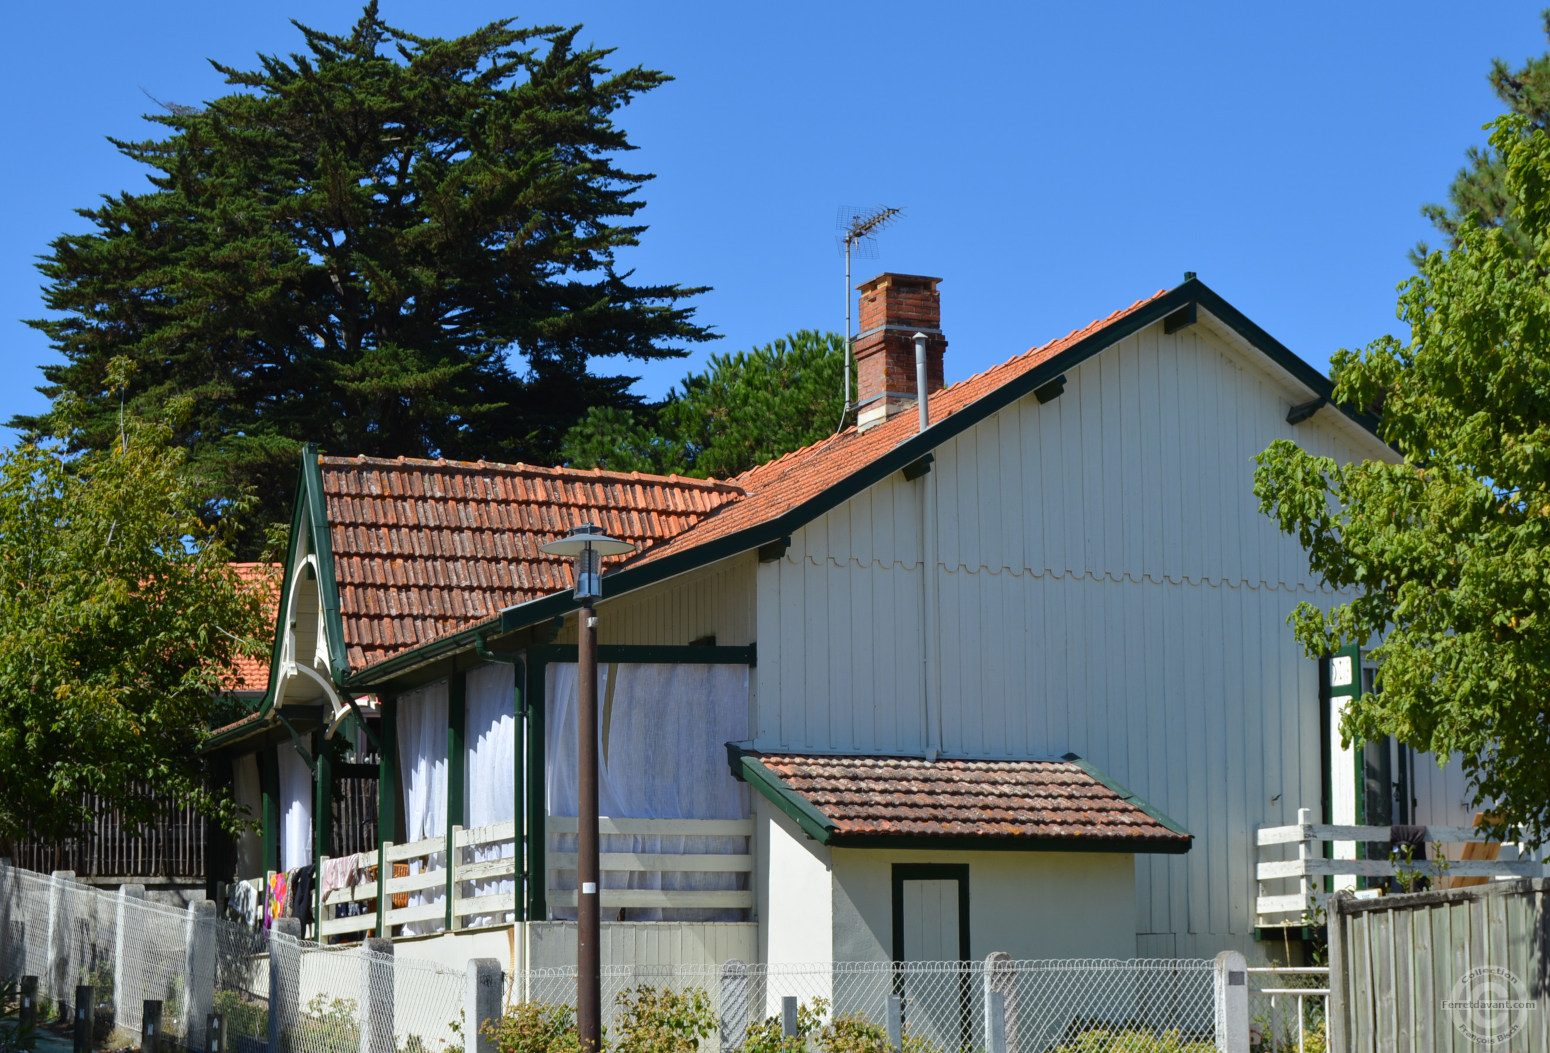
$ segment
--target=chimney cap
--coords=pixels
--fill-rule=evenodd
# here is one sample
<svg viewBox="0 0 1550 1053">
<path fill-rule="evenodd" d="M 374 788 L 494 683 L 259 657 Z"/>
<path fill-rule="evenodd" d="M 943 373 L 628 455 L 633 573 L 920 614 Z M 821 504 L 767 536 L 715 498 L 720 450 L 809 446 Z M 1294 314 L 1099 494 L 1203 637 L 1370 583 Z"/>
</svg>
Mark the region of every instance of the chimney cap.
<svg viewBox="0 0 1550 1053">
<path fill-rule="evenodd" d="M 856 290 L 864 294 L 882 286 L 902 280 L 906 283 L 930 283 L 932 287 L 941 282 L 943 278 L 923 275 L 906 274 L 895 272 L 884 272 L 856 286 Z"/>
</svg>

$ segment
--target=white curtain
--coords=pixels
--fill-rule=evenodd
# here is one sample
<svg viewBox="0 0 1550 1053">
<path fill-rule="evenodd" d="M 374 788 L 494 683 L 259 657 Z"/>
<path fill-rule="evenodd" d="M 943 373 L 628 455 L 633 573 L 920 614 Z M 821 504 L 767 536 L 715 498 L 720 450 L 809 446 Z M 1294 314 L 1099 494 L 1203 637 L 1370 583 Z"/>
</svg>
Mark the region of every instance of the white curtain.
<svg viewBox="0 0 1550 1053">
<path fill-rule="evenodd" d="M 276 747 L 278 753 L 279 797 L 281 819 L 280 864 L 282 870 L 289 872 L 312 862 L 313 836 L 313 805 L 314 789 L 310 768 L 290 743 L 282 743 Z"/>
<path fill-rule="evenodd" d="M 502 663 L 488 663 L 467 673 L 465 737 L 466 751 L 465 780 L 466 826 L 471 829 L 514 820 L 515 816 L 515 758 L 514 666 Z M 460 893 L 464 897 L 501 895 L 514 900 L 516 883 L 511 879 L 463 883 Z M 472 863 L 514 856 L 514 841 L 475 848 Z M 515 920 L 511 911 L 503 914 L 478 914 L 468 919 L 469 925 L 483 925 Z"/>
<path fill-rule="evenodd" d="M 235 758 L 232 771 L 233 799 L 248 820 L 257 820 L 262 818 L 262 801 L 257 754 L 248 754 Z M 261 876 L 263 872 L 263 842 L 261 834 L 255 831 L 245 831 L 236 838 L 236 877 L 243 880 Z"/>
<path fill-rule="evenodd" d="M 744 818 L 748 810 L 746 788 L 731 777 L 724 743 L 748 737 L 748 671 L 746 665 L 620 664 L 599 667 L 599 809 L 602 816 L 657 818 Z M 577 815 L 577 687 L 575 664 L 550 664 L 547 671 L 546 800 L 549 815 Z M 739 873 L 691 872 L 602 872 L 603 888 L 745 889 L 746 875 Z M 604 835 L 600 843 L 601 852 L 742 852 L 742 838 L 636 837 Z M 628 908 L 626 920 L 740 921 L 739 911 Z M 550 871 L 551 888 L 576 888 L 575 871 Z M 550 835 L 550 851 L 575 852 L 575 835 Z M 554 917 L 574 918 L 574 909 L 550 909 Z"/>
<path fill-rule="evenodd" d="M 448 683 L 442 680 L 399 696 L 397 702 L 399 765 L 405 805 L 404 843 L 446 836 L 448 706 Z M 445 888 L 433 888 L 409 894 L 408 906 L 428 905 L 444 901 Z M 441 922 L 421 922 L 403 926 L 404 935 L 440 931 L 445 927 Z M 439 869 L 445 866 L 445 852 L 430 856 L 429 868 Z M 411 873 L 419 873 L 422 868 L 418 860 L 410 864 Z"/>
</svg>

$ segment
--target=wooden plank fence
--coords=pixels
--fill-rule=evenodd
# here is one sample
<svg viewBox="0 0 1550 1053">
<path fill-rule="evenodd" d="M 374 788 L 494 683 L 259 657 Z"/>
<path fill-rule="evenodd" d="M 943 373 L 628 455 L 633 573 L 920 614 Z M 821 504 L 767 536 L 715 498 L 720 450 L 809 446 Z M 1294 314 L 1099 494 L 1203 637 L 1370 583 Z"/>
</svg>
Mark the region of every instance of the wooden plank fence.
<svg viewBox="0 0 1550 1053">
<path fill-rule="evenodd" d="M 1343 892 L 1330 900 L 1328 911 L 1331 978 L 1329 1049 L 1359 1053 L 1496 1049 L 1533 1053 L 1550 1052 L 1550 879 L 1520 879 L 1470 887 L 1359 900 Z M 1479 1000 L 1496 1000 L 1495 1006 L 1480 1006 Z"/>
</svg>

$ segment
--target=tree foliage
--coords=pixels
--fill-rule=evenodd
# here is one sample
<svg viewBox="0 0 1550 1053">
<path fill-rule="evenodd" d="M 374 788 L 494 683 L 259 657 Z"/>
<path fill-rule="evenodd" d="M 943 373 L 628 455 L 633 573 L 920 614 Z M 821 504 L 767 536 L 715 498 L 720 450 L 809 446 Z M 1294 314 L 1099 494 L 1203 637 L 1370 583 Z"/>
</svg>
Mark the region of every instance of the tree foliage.
<svg viewBox="0 0 1550 1053">
<path fill-rule="evenodd" d="M 1550 139 L 1526 117 L 1508 116 L 1496 122 L 1490 141 L 1511 203 L 1510 227 L 1467 216 L 1457 229 L 1457 249 L 1425 257 L 1416 276 L 1400 286 L 1399 315 L 1410 328 L 1410 339 L 1382 338 L 1360 352 L 1340 351 L 1332 358 L 1336 399 L 1358 407 L 1382 406 L 1380 433 L 1404 458 L 1397 463 L 1367 461 L 1343 466 L 1279 440 L 1261 455 L 1255 486 L 1264 510 L 1307 548 L 1311 570 L 1328 585 L 1355 595 L 1327 612 L 1305 602 L 1291 616 L 1297 636 L 1311 655 L 1377 639 L 1380 694 L 1363 694 L 1342 722 L 1345 737 L 1388 735 L 1440 757 L 1460 754 L 1480 805 L 1489 805 L 1537 845 L 1550 833 L 1550 575 Z"/>
<path fill-rule="evenodd" d="M 124 430 L 123 445 L 82 459 L 67 459 L 60 444 L 24 444 L 0 451 L 0 787 L 0 845 L 17 838 L 29 825 L 39 837 L 62 837 L 94 819 L 81 811 L 80 793 L 97 793 L 137 823 L 152 818 L 131 783 L 148 780 L 221 819 L 232 813 L 203 788 L 194 753 L 238 653 L 263 654 L 267 591 L 241 579 L 231 566 L 229 530 L 209 527 L 200 518 L 200 500 L 186 480 L 184 452 L 168 444 L 170 428 L 131 424 Z"/>
<path fill-rule="evenodd" d="M 617 250 L 637 244 L 644 227 L 630 221 L 643 204 L 635 193 L 651 176 L 619 168 L 614 158 L 632 147 L 613 117 L 627 102 L 670 79 L 656 70 L 604 68 L 609 51 L 575 46 L 578 28 L 519 27 L 502 20 L 455 39 L 422 38 L 383 23 L 372 1 L 349 33 L 335 36 L 298 24 L 306 49 L 288 57 L 261 55 L 255 71 L 213 63 L 235 91 L 205 105 L 152 116 L 164 137 L 113 145 L 149 170 L 150 192 L 115 195 L 82 212 L 90 232 L 59 237 L 41 264 L 53 317 L 35 322 L 65 359 L 43 369 L 50 398 L 69 395 L 85 409 L 72 443 L 100 451 L 114 442 L 119 405 L 105 378 L 109 361 L 126 356 L 137 366 L 128 409 L 149 420 L 177 395 L 192 395 L 195 407 L 175 435 L 215 504 L 247 492 L 259 501 L 240 538 L 244 554 L 257 552 L 264 524 L 288 521 L 295 455 L 306 440 L 337 452 L 514 460 L 551 458 L 565 432 L 590 405 L 631 405 L 630 377 L 589 375 L 588 358 L 681 356 L 684 342 L 709 338 L 681 301 L 702 289 L 632 283 L 615 265 Z M 12 422 L 32 437 L 61 434 L 53 413 Z"/>
<path fill-rule="evenodd" d="M 1426 204 L 1421 211 L 1446 238 L 1446 246 L 1451 249 L 1459 245 L 1458 230 L 1467 216 L 1474 215 L 1480 225 L 1500 227 L 1527 253 L 1533 247 L 1518 233 L 1501 155 L 1491 148 L 1470 147 L 1466 153 L 1467 163 L 1455 176 L 1448 190 L 1448 204 Z M 1509 113 L 1523 117 L 1531 128 L 1550 131 L 1550 53 L 1527 60 L 1521 68 L 1513 69 L 1500 58 L 1494 60 L 1489 77 L 1490 85 Z M 1418 266 L 1430 251 L 1424 242 L 1412 249 L 1411 261 Z M 1550 38 L 1550 9 L 1542 15 L 1545 35 Z"/>
<path fill-rule="evenodd" d="M 595 408 L 566 435 L 560 457 L 577 467 L 728 478 L 833 434 L 842 420 L 845 341 L 840 334 L 802 330 L 751 351 L 711 355 L 707 370 L 688 375 L 660 404 L 632 409 Z"/>
</svg>

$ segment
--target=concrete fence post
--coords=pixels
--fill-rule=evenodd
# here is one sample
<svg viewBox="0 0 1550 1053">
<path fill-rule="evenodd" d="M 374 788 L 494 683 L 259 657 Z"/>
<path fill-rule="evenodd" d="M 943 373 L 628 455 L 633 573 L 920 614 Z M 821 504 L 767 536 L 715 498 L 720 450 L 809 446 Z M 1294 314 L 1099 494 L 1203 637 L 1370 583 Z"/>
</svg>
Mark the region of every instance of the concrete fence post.
<svg viewBox="0 0 1550 1053">
<path fill-rule="evenodd" d="M 94 987 L 90 985 L 76 985 L 74 992 L 73 1035 L 73 1053 L 91 1053 L 93 1046 L 93 1034 L 95 1022 L 95 996 Z"/>
<path fill-rule="evenodd" d="M 504 975 L 499 961 L 491 958 L 474 958 L 467 961 L 467 980 L 465 988 L 464 1035 L 464 1053 L 497 1053 L 497 1045 L 494 1035 L 486 1032 L 486 1025 L 493 1027 L 501 1018 L 504 982 Z"/>
<path fill-rule="evenodd" d="M 740 1048 L 745 1041 L 752 1004 L 748 967 L 744 962 L 735 959 L 724 962 L 719 971 L 720 1024 L 721 1050 L 735 1050 Z"/>
<path fill-rule="evenodd" d="M 162 1024 L 163 1004 L 161 1000 L 143 1000 L 140 1034 L 141 1032 L 141 1053 L 157 1053 L 168 1045 L 162 1040 L 163 1028 Z"/>
<path fill-rule="evenodd" d="M 14 883 L 10 858 L 0 856 L 0 976 L 12 976 L 16 974 L 20 963 L 13 961 L 11 922 L 12 902 Z"/>
<path fill-rule="evenodd" d="M 227 1053 L 227 1023 L 225 1015 L 213 1013 L 207 1016 L 206 1023 L 206 1045 L 207 1053 Z"/>
<path fill-rule="evenodd" d="M 782 996 L 782 1035 L 788 1037 L 796 1037 L 799 1033 L 799 1005 L 797 996 Z"/>
<path fill-rule="evenodd" d="M 68 911 L 69 905 L 68 886 L 74 883 L 74 871 L 60 870 L 51 872 L 48 897 L 48 925 L 46 943 L 46 969 L 44 976 L 48 995 L 54 1000 L 56 1010 L 62 1019 L 70 994 L 66 986 L 69 981 L 69 945 L 70 939 Z"/>
<path fill-rule="evenodd" d="M 209 1015 L 213 1013 L 216 972 L 216 908 L 213 902 L 207 899 L 189 903 L 185 948 L 186 993 L 184 1011 L 185 1046 L 193 1050 L 207 1049 L 205 1031 Z"/>
<path fill-rule="evenodd" d="M 295 918 L 281 918 L 274 921 L 269 937 L 269 993 L 268 1050 L 280 1051 L 287 1036 L 295 1027 L 300 1007 L 300 956 L 301 922 Z"/>
<path fill-rule="evenodd" d="M 144 1002 L 144 979 L 140 965 L 144 936 L 144 913 L 141 908 L 146 896 L 144 884 L 127 883 L 120 886 L 116 899 L 114 947 L 114 974 L 113 1001 L 116 1026 L 128 1027 L 133 1019 L 134 1009 Z"/>
<path fill-rule="evenodd" d="M 992 1033 L 992 1015 L 996 1019 L 1005 1043 L 1004 1053 L 1016 1053 L 1018 1045 L 1017 1038 L 1017 988 L 1014 959 L 1006 952 L 992 952 L 985 960 L 984 984 L 987 1042 Z M 999 1010 L 992 1013 L 991 998 L 992 994 L 1000 996 Z"/>
<path fill-rule="evenodd" d="M 892 1053 L 902 1053 L 903 1041 L 903 1001 L 901 996 L 894 994 L 886 998 L 885 1025 L 887 1036 L 888 1050 Z"/>
<path fill-rule="evenodd" d="M 1219 1053 L 1250 1053 L 1247 961 L 1241 952 L 1228 950 L 1219 953 L 1215 959 L 1214 983 L 1215 1023 L 1215 1045 Z"/>
<path fill-rule="evenodd" d="M 37 998 L 39 981 L 37 976 L 28 975 L 21 977 L 19 991 L 18 1025 L 21 1030 L 30 1034 L 35 1030 L 37 1023 Z M 30 1036 L 25 1042 L 23 1048 L 32 1049 L 34 1042 Z"/>
<path fill-rule="evenodd" d="M 361 960 L 362 966 L 360 1003 L 362 1012 L 359 1053 L 395 1053 L 393 941 L 385 937 L 370 937 L 363 942 Z"/>
</svg>

